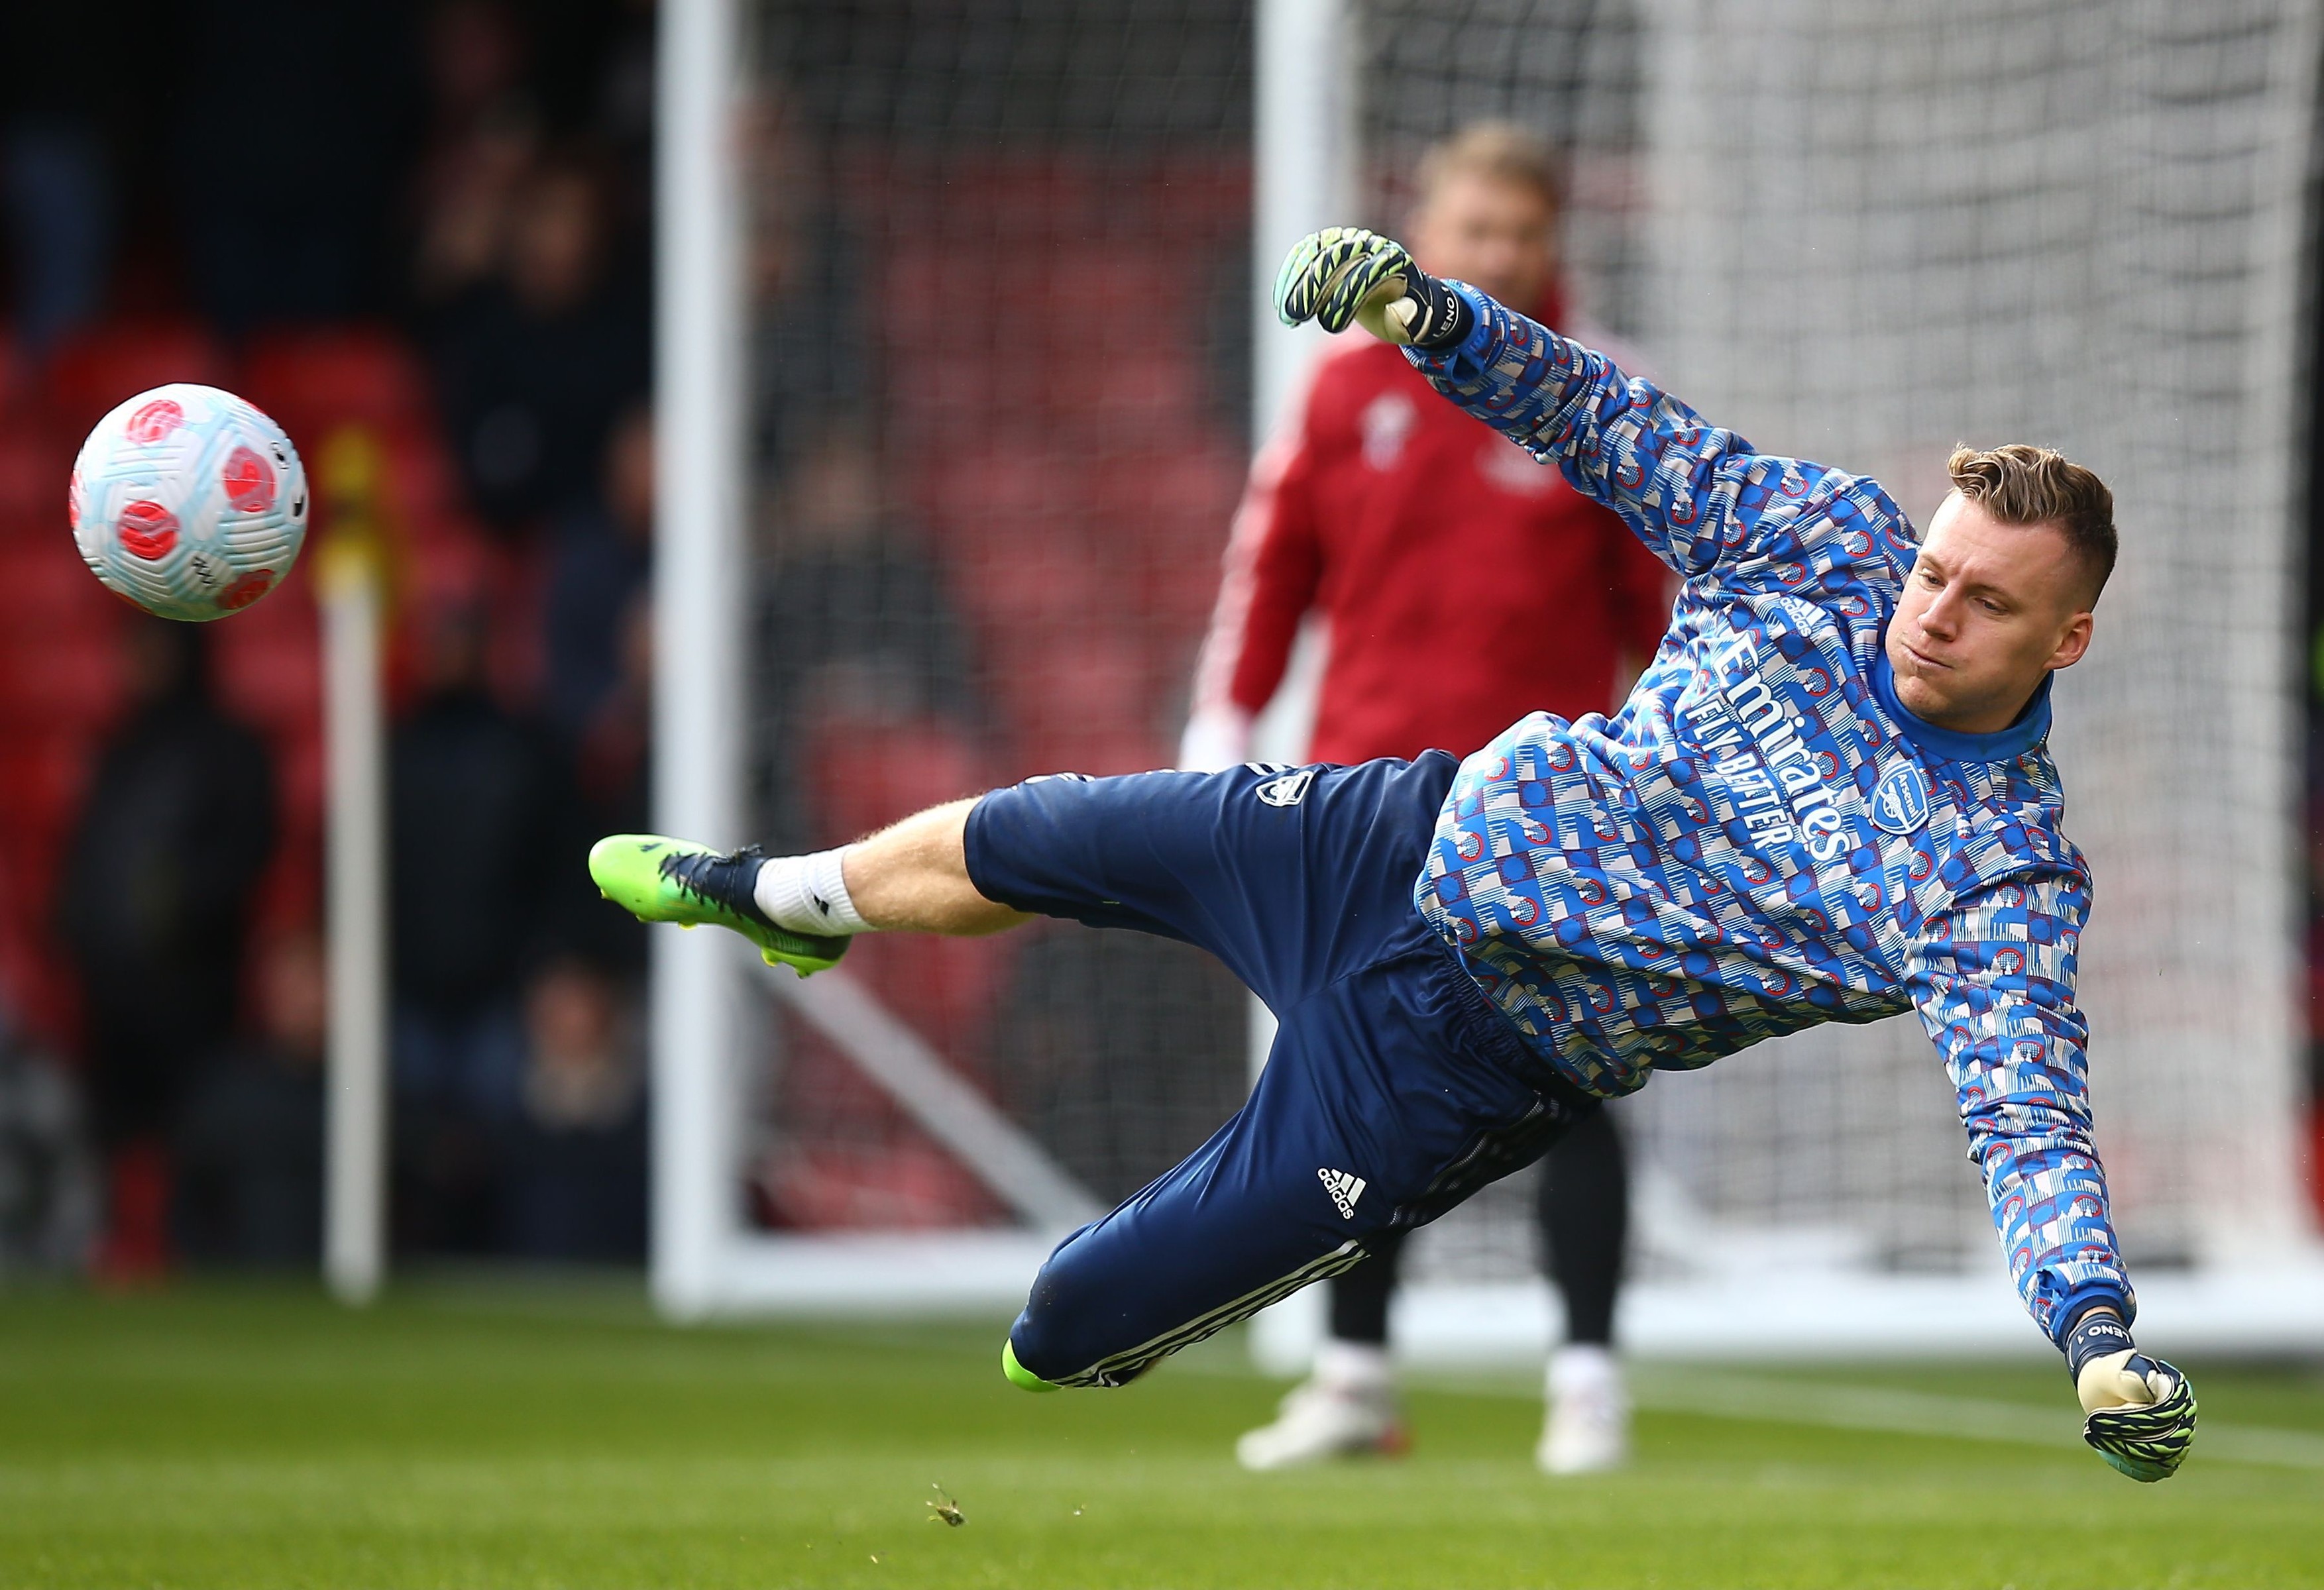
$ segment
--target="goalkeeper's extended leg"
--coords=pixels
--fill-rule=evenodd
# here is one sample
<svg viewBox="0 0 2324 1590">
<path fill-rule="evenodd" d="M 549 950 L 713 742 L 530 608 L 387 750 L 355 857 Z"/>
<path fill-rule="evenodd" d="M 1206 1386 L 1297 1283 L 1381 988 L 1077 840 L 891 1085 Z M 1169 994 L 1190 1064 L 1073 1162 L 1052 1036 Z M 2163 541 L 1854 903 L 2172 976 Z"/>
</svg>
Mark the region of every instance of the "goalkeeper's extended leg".
<svg viewBox="0 0 2324 1590">
<path fill-rule="evenodd" d="M 1397 939 L 1382 945 L 1379 960 L 1282 1010 L 1277 1039 L 1250 1101 L 1193 1156 L 1059 1246 L 1043 1267 L 1004 1346 L 1003 1369 L 1013 1382 L 1030 1390 L 1123 1385 L 1159 1361 L 1303 1287 L 1362 1263 L 1371 1237 L 1432 1220 L 1489 1182 L 1527 1164 L 1597 1103 L 1568 1089 L 1529 1087 L 1501 1067 L 1495 1016 L 1473 1006 L 1452 980 L 1466 975 L 1423 941 Z"/>
<path fill-rule="evenodd" d="M 1114 1384 L 1296 1287 L 1359 1262 L 1370 1232 L 1425 1222 L 1534 1157 L 1593 1102 L 1550 1073 L 1418 914 L 1412 893 L 1456 761 L 1434 751 L 1416 761 L 1294 769 L 1245 766 L 1215 774 L 1156 773 L 1095 780 L 1059 775 L 922 813 L 853 848 L 770 861 L 637 835 L 601 842 L 591 858 L 601 888 L 647 920 L 714 923 L 744 933 L 772 959 L 810 972 L 836 960 L 849 933 L 878 928 L 975 934 L 1043 914 L 1176 937 L 1213 951 L 1277 1013 L 1277 1052 L 1250 1102 L 1197 1154 L 1053 1253 L 1010 1336 L 1004 1367 L 1020 1385 Z"/>
<path fill-rule="evenodd" d="M 836 964 L 854 933 L 884 929 L 971 935 L 998 931 L 1028 918 L 979 894 L 966 876 L 963 836 L 972 800 L 926 810 L 860 843 L 804 856 L 768 858 L 755 849 L 720 854 L 708 846 L 655 835 L 616 835 L 599 841 L 589 854 L 590 873 L 603 894 L 645 921 L 724 926 L 750 939 L 770 965 L 788 965 L 804 976 Z"/>
<path fill-rule="evenodd" d="M 1025 910 L 1185 938 L 1218 954 L 1277 1015 L 1277 1043 L 1250 1099 L 1199 1152 L 1054 1252 L 1010 1335 L 1003 1367 L 1020 1386 L 1114 1385 L 1298 1287 L 1358 1264 L 1373 1233 L 1420 1224 L 1533 1158 L 1593 1102 L 1550 1078 L 1416 909 L 1413 894 L 1455 760 L 1433 752 L 1416 761 L 1299 768 L 1241 766 L 1215 774 L 1161 773 L 1106 780 L 1040 779 L 985 797 L 964 831 L 967 867 L 982 895 Z"/>
</svg>

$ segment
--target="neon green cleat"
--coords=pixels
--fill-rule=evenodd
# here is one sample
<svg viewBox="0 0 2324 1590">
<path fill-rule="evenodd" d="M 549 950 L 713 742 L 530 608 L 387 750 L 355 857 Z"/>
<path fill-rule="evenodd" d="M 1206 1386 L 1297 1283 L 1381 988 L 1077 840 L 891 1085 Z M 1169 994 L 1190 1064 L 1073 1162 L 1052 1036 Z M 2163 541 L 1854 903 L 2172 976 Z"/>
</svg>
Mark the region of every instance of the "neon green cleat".
<svg viewBox="0 0 2324 1590">
<path fill-rule="evenodd" d="M 1014 1354 L 1012 1343 L 1004 1338 L 1001 1364 L 1005 1375 L 1010 1383 L 1028 1392 L 1055 1392 L 1060 1387 L 1038 1376 L 1019 1364 Z"/>
<path fill-rule="evenodd" d="M 754 848 L 728 854 L 715 853 L 706 847 L 661 836 L 630 834 L 605 837 L 594 845 L 587 859 L 591 876 L 603 895 L 644 922 L 670 922 L 687 927 L 707 924 L 735 931 L 757 946 L 768 965 L 788 965 L 805 977 L 835 965 L 848 949 L 848 937 L 797 933 L 772 924 L 757 906 L 752 892 L 763 855 Z"/>
</svg>

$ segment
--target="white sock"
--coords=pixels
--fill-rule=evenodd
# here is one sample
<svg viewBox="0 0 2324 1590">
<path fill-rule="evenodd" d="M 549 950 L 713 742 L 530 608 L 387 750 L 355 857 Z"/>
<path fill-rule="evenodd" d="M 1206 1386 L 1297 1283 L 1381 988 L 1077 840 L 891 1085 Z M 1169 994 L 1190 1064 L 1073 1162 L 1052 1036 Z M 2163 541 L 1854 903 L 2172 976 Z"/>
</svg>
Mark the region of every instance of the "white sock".
<svg viewBox="0 0 2324 1590">
<path fill-rule="evenodd" d="M 1568 1343 L 1558 1347 L 1551 1356 L 1545 1378 L 1547 1394 L 1552 1402 L 1569 1395 L 1600 1393 L 1621 1394 L 1622 1379 L 1618 1361 L 1609 1348 L 1601 1345 Z"/>
<path fill-rule="evenodd" d="M 872 930 L 857 912 L 847 889 L 843 869 L 844 857 L 853 846 L 844 846 L 802 856 L 774 858 L 763 862 L 753 884 L 753 896 L 761 910 L 776 924 L 790 931 L 824 936 L 849 935 Z"/>
<path fill-rule="evenodd" d="M 1388 1355 L 1382 1346 L 1326 1337 L 1318 1346 L 1314 1363 L 1314 1380 L 1338 1392 L 1360 1395 L 1384 1394 L 1392 1383 Z"/>
</svg>

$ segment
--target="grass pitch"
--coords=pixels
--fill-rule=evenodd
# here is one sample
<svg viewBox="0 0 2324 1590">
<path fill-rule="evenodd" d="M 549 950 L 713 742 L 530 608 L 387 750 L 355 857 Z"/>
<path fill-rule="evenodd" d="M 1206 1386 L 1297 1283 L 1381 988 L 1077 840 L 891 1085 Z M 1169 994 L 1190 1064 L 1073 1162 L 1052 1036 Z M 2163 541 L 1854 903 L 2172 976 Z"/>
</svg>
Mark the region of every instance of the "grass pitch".
<svg viewBox="0 0 2324 1590">
<path fill-rule="evenodd" d="M 2225 1438 L 2163 1486 L 2133 1485 L 2078 1448 L 2063 1374 L 2043 1367 L 1960 1366 L 1937 1376 L 1866 1367 L 1646 1375 L 1636 1466 L 1618 1477 L 1549 1483 L 1529 1466 L 1539 1408 L 1518 1381 L 1418 1388 L 1411 1401 L 1418 1447 L 1409 1460 L 1250 1477 L 1227 1458 L 1232 1435 L 1266 1416 L 1281 1388 L 1241 1371 L 1239 1343 L 1215 1343 L 1126 1392 L 1028 1397 L 1003 1383 L 995 1362 L 1001 1326 L 662 1329 L 627 1291 L 448 1285 L 407 1289 L 374 1311 L 347 1314 L 300 1289 L 198 1289 L 123 1300 L 66 1293 L 0 1294 L 0 1584 L 10 1585 L 609 1585 L 1162 1586 L 1748 1585 L 2324 1585 L 2324 1373 L 2193 1365 L 2208 1428 Z M 932 1521 L 936 1483 L 959 1503 L 964 1528 Z M 2004 1441 L 1941 1433 L 1990 1426 Z"/>
</svg>

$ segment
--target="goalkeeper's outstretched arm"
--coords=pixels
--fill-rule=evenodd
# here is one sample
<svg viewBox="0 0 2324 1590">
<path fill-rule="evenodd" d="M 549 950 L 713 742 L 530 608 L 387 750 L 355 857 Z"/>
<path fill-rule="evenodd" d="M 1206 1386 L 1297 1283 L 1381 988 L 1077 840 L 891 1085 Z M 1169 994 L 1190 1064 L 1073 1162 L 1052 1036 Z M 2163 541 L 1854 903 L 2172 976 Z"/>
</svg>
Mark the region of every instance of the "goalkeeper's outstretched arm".
<svg viewBox="0 0 2324 1590">
<path fill-rule="evenodd" d="M 1683 575 L 1703 574 L 1768 550 L 1788 530 L 1803 538 L 1793 556 L 1812 562 L 1849 558 L 1841 545 L 1850 532 L 1903 517 L 1874 484 L 1813 464 L 1756 455 L 1742 437 L 1708 423 L 1683 402 L 1595 353 L 1461 283 L 1441 281 L 1420 271 L 1402 244 L 1367 231 L 1336 227 L 1310 235 L 1287 256 L 1275 285 L 1278 316 L 1291 325 L 1312 319 L 1333 333 L 1354 324 L 1398 346 L 1443 395 L 1563 473 L 1578 491 L 1616 510 L 1655 555 Z"/>
<path fill-rule="evenodd" d="M 1958 900 L 1949 914 L 1929 921 L 1915 949 L 1911 981 L 1914 1001 L 1955 1085 L 1971 1157 L 1986 1181 L 1993 1218 L 2027 1309 L 2065 1355 L 2085 1416 L 2084 1438 L 2111 1466 L 2135 1479 L 2155 1482 L 2176 1471 L 2192 1442 L 2197 1406 L 2184 1374 L 2136 1350 L 2129 1332 L 2135 1306 L 2109 1218 L 2107 1187 L 2090 1137 L 2085 1023 L 2075 1002 L 2075 951 L 2088 902 L 2087 881 L 2069 869 Z"/>
</svg>

